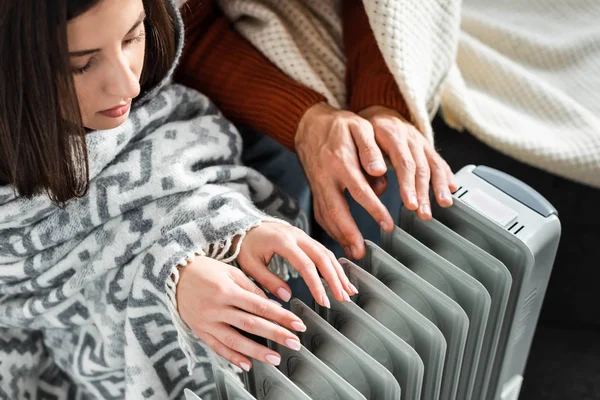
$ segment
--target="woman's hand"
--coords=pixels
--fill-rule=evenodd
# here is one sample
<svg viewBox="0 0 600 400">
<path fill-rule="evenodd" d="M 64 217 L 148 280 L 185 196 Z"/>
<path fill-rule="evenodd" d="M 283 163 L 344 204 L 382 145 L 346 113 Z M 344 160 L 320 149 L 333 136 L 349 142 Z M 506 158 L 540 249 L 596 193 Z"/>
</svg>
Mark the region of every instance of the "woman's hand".
<svg viewBox="0 0 600 400">
<path fill-rule="evenodd" d="M 298 317 L 267 298 L 263 291 L 258 287 L 239 269 L 207 257 L 197 257 L 193 262 L 181 269 L 176 294 L 179 314 L 196 335 L 218 354 L 248 372 L 252 364 L 248 356 L 275 365 L 279 364 L 281 358 L 278 353 L 249 339 L 238 332 L 233 327 L 276 342 L 295 350 L 299 350 L 301 345 L 298 337 L 283 327 L 298 331 L 304 332 L 307 328 Z"/>
<path fill-rule="evenodd" d="M 370 107 L 357 115 L 350 112 L 338 110 L 324 103 L 319 103 L 308 110 L 300 121 L 295 138 L 295 148 L 306 173 L 313 194 L 315 218 L 330 236 L 338 241 L 348 256 L 358 259 L 365 255 L 364 240 L 350 213 L 344 194 L 344 189 L 377 221 L 384 231 L 391 231 L 395 225 L 391 216 L 378 197 L 385 191 L 387 184 L 383 152 L 389 157 L 397 173 L 401 190 L 400 194 L 406 207 L 412 210 L 418 209 L 418 216 L 422 219 L 431 219 L 428 191 L 430 178 L 438 201 L 444 207 L 452 205 L 450 192 L 456 189 L 452 172 L 444 161 L 420 133 L 397 113 L 392 110 L 379 106 Z"/>
<path fill-rule="evenodd" d="M 338 301 L 350 301 L 349 296 L 358 293 L 356 289 L 349 281 L 341 266 L 332 252 L 298 228 L 274 222 L 265 222 L 249 231 L 242 242 L 237 261 L 242 270 L 270 292 L 276 295 L 284 301 L 289 301 L 292 295 L 289 286 L 280 278 L 270 271 L 267 267 L 272 257 L 276 254 L 286 259 L 302 276 L 317 303 L 328 308 L 330 303 L 318 273 L 319 271 Z"/>
</svg>

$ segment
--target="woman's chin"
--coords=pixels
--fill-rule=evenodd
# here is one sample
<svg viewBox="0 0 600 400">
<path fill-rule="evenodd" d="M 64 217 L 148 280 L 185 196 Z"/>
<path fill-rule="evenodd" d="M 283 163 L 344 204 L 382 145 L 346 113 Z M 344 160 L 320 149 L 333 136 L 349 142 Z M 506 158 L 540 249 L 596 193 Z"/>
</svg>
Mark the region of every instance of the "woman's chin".
<svg viewBox="0 0 600 400">
<path fill-rule="evenodd" d="M 94 118 L 94 120 L 88 123 L 84 124 L 87 129 L 94 130 L 108 130 L 117 128 L 127 121 L 129 115 L 129 111 L 127 113 L 121 116 L 116 118 L 99 115 Z"/>
</svg>

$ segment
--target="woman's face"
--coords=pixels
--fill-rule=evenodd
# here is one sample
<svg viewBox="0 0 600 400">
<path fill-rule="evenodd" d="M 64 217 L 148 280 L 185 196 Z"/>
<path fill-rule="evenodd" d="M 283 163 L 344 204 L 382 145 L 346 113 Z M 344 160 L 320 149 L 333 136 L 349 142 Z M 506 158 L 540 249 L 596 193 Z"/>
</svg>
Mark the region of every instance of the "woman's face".
<svg viewBox="0 0 600 400">
<path fill-rule="evenodd" d="M 128 117 L 132 99 L 140 94 L 140 79 L 144 62 L 145 48 L 144 9 L 142 0 L 101 0 L 97 5 L 83 14 L 69 21 L 67 28 L 68 45 L 70 56 L 70 64 L 73 71 L 76 92 L 84 126 L 93 130 L 102 130 L 115 128 L 122 124 Z"/>
</svg>

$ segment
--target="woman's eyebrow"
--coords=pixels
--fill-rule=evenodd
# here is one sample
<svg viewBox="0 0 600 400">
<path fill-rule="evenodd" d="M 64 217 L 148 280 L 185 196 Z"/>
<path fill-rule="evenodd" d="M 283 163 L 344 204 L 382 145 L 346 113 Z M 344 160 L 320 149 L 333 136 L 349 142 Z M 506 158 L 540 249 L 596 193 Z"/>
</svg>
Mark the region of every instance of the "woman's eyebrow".
<svg viewBox="0 0 600 400">
<path fill-rule="evenodd" d="M 95 53 L 100 51 L 102 49 L 91 49 L 87 50 L 83 50 L 79 51 L 69 52 L 69 56 L 72 57 L 80 57 Z M 145 19 L 146 15 L 145 11 L 142 11 L 142 12 L 135 23 L 132 27 L 127 33 L 127 35 L 135 31 Z"/>
</svg>

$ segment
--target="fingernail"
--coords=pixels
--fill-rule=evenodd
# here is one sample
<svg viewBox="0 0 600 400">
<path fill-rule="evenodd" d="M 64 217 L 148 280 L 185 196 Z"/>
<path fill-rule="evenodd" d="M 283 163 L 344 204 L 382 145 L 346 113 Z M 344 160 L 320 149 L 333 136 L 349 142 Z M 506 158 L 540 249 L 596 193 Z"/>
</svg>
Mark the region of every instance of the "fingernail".
<svg viewBox="0 0 600 400">
<path fill-rule="evenodd" d="M 247 372 L 250 370 L 250 365 L 248 363 L 244 362 L 240 362 L 239 365 L 241 368 Z"/>
<path fill-rule="evenodd" d="M 415 195 L 410 195 L 409 198 L 409 202 L 414 205 L 417 205 L 418 203 L 417 199 Z"/>
<path fill-rule="evenodd" d="M 288 302 L 289 301 L 291 297 L 291 293 L 282 287 L 277 290 L 277 294 L 284 302 Z"/>
<path fill-rule="evenodd" d="M 293 329 L 299 332 L 305 332 L 307 328 L 303 323 L 296 321 L 295 321 L 291 323 L 292 330 Z"/>
<path fill-rule="evenodd" d="M 352 255 L 351 248 L 349 246 L 345 246 L 347 247 L 344 247 L 344 252 L 348 257 L 352 257 Z"/>
<path fill-rule="evenodd" d="M 349 284 L 351 288 L 354 292 L 354 294 L 358 294 L 358 291 L 356 287 L 351 283 Z"/>
<path fill-rule="evenodd" d="M 351 251 L 352 257 L 356 259 L 357 257 L 358 259 L 357 254 L 357 250 L 356 246 L 351 246 Z"/>
<path fill-rule="evenodd" d="M 380 160 L 378 160 L 371 162 L 369 165 L 369 170 L 373 171 L 374 170 L 380 170 L 385 169 L 385 164 L 384 162 Z"/>
<path fill-rule="evenodd" d="M 431 215 L 431 210 L 429 204 L 423 204 L 421 207 L 421 212 L 426 215 Z"/>
<path fill-rule="evenodd" d="M 321 302 L 326 308 L 330 308 L 331 306 L 330 301 L 327 296 L 328 295 L 323 294 L 321 298 Z"/>
<path fill-rule="evenodd" d="M 301 346 L 301 345 L 300 341 L 292 339 L 286 339 L 285 341 L 285 345 L 289 348 L 296 351 L 300 350 Z"/>
<path fill-rule="evenodd" d="M 278 356 L 272 354 L 268 354 L 265 358 L 267 362 L 268 362 L 273 365 L 277 366 L 280 364 L 281 358 Z"/>
<path fill-rule="evenodd" d="M 449 191 L 447 190 L 443 190 L 440 194 L 440 199 L 443 200 L 447 200 L 451 199 L 451 195 Z"/>
<path fill-rule="evenodd" d="M 346 302 L 349 302 L 350 301 L 350 297 L 349 296 L 346 292 L 342 290 L 342 296 Z"/>
<path fill-rule="evenodd" d="M 383 220 L 380 224 L 381 228 L 385 231 L 389 230 L 388 229 L 388 224 L 384 221 Z"/>
<path fill-rule="evenodd" d="M 282 307 L 282 304 L 277 301 L 272 299 L 268 299 L 269 301 L 281 307 Z"/>
</svg>

